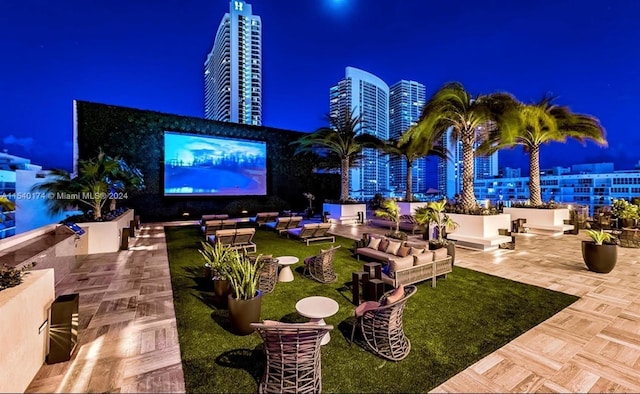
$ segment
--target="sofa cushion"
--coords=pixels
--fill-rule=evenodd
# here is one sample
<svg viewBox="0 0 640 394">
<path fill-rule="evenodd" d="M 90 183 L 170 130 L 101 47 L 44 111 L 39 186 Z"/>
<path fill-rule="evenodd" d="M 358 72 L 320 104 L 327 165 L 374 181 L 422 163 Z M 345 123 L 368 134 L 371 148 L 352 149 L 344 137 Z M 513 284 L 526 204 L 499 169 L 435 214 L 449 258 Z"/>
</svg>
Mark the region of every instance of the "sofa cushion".
<svg viewBox="0 0 640 394">
<path fill-rule="evenodd" d="M 403 257 L 394 259 L 390 261 L 390 263 L 389 276 L 393 278 L 395 277 L 395 272 L 398 270 L 409 268 L 413 266 L 413 256 L 406 256 L 408 257 Z"/>
<path fill-rule="evenodd" d="M 430 263 L 433 261 L 433 252 L 431 251 L 425 251 L 424 253 L 413 255 L 414 263 L 415 266 Z"/>
<path fill-rule="evenodd" d="M 434 250 L 434 260 L 441 260 L 446 259 L 448 255 L 447 248 L 440 248 Z"/>
<path fill-rule="evenodd" d="M 397 255 L 397 253 L 402 244 L 400 241 L 389 241 L 389 244 L 386 250 L 386 253 Z"/>
<path fill-rule="evenodd" d="M 410 251 L 409 253 L 410 255 L 414 255 L 421 254 L 425 252 L 425 250 L 424 248 L 420 248 L 410 247 Z"/>
<path fill-rule="evenodd" d="M 389 245 L 389 240 L 385 238 L 383 239 L 381 239 L 378 249 L 379 251 L 386 252 Z"/>
<path fill-rule="evenodd" d="M 404 257 L 408 256 L 411 248 L 407 246 L 403 245 L 398 249 L 397 256 Z"/>
<path fill-rule="evenodd" d="M 377 250 L 381 240 L 380 238 L 374 238 L 372 237 L 367 247 L 371 249 Z"/>
</svg>

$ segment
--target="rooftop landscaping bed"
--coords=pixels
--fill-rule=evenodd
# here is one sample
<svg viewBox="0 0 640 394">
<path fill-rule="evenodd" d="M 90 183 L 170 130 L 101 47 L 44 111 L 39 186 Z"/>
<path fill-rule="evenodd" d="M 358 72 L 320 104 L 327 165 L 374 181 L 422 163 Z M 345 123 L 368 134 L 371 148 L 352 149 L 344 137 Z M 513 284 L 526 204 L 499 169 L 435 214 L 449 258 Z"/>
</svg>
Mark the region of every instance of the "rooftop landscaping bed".
<svg viewBox="0 0 640 394">
<path fill-rule="evenodd" d="M 386 361 L 356 344 L 349 346 L 354 311 L 349 285 L 352 271 L 361 270 L 361 264 L 352 255 L 353 240 L 337 237 L 336 245 L 342 245 L 337 252 L 334 265 L 339 279 L 333 284 L 322 284 L 301 276 L 303 259 L 330 247 L 326 245 L 306 246 L 298 241 L 286 239 L 266 230 L 258 230 L 254 238 L 259 253 L 297 256 L 301 262 L 293 266 L 296 280 L 286 283 L 278 283 L 272 293 L 262 297 L 262 318 L 290 322 L 307 321 L 295 312 L 295 302 L 307 296 L 326 296 L 338 302 L 340 310 L 325 321 L 334 326 L 330 342 L 322 348 L 322 386 L 324 392 L 426 392 L 574 302 L 576 297 L 480 273 L 455 266 L 446 280 L 439 280 L 436 289 L 428 282 L 418 284 L 417 293 L 408 301 L 404 316 L 404 328 L 412 347 L 409 357 L 397 363 Z M 261 347 L 262 341 L 258 335 L 238 336 L 231 332 L 228 311 L 213 302 L 213 289 L 207 288 L 202 278 L 203 262 L 198 250 L 202 236 L 195 227 L 166 227 L 166 235 L 180 345 L 187 392 L 255 392 L 263 372 L 264 358 Z"/>
</svg>

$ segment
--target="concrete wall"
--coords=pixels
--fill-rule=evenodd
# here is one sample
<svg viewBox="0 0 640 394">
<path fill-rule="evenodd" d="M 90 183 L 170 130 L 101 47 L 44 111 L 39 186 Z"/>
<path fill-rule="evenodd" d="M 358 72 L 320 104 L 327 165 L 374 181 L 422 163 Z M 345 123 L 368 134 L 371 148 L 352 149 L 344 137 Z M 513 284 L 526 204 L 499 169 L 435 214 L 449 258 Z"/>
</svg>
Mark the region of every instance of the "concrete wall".
<svg viewBox="0 0 640 394">
<path fill-rule="evenodd" d="M 11 393 L 24 392 L 45 361 L 48 347 L 48 332 L 46 328 L 40 332 L 39 327 L 49 319 L 49 312 L 55 296 L 54 285 L 54 269 L 32 271 L 24 277 L 24 281 L 21 285 L 0 291 L 0 392 Z"/>
</svg>

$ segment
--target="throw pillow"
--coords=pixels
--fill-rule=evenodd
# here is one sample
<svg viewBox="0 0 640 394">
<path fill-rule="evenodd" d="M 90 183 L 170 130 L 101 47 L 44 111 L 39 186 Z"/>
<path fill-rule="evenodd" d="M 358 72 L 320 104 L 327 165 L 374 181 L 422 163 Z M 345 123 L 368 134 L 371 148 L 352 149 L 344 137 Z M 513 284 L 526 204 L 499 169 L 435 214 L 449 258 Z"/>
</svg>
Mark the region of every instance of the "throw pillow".
<svg viewBox="0 0 640 394">
<path fill-rule="evenodd" d="M 355 312 L 355 316 L 358 317 L 363 316 L 366 311 L 375 309 L 377 308 L 381 305 L 380 302 L 374 301 L 367 301 L 363 303 L 356 307 Z"/>
<path fill-rule="evenodd" d="M 439 260 L 446 259 L 448 254 L 447 253 L 447 248 L 440 248 L 433 251 L 434 253 L 434 261 Z"/>
<path fill-rule="evenodd" d="M 404 289 L 404 285 L 401 284 L 386 298 L 385 303 L 387 305 L 392 304 L 400 300 L 404 297 L 405 293 Z"/>
<path fill-rule="evenodd" d="M 409 254 L 411 255 L 415 255 L 420 254 L 425 252 L 425 249 L 421 249 L 413 247 L 410 247 L 410 251 Z"/>
<path fill-rule="evenodd" d="M 431 263 L 433 260 L 433 253 L 430 251 L 425 251 L 424 253 L 413 255 L 414 261 L 414 265 L 416 266 L 424 264 Z"/>
<path fill-rule="evenodd" d="M 366 247 L 373 249 L 378 249 L 378 247 L 380 243 L 381 240 L 378 238 L 371 238 L 368 246 Z"/>
<path fill-rule="evenodd" d="M 411 248 L 403 245 L 398 249 L 397 255 L 401 257 L 405 257 L 408 256 Z"/>
<path fill-rule="evenodd" d="M 386 248 L 386 253 L 397 255 L 397 253 L 399 249 L 401 246 L 401 242 L 389 241 L 389 244 L 387 250 Z"/>
<path fill-rule="evenodd" d="M 384 252 L 386 252 L 387 249 L 389 244 L 389 240 L 386 239 L 382 239 L 379 245 L 378 250 Z"/>
</svg>

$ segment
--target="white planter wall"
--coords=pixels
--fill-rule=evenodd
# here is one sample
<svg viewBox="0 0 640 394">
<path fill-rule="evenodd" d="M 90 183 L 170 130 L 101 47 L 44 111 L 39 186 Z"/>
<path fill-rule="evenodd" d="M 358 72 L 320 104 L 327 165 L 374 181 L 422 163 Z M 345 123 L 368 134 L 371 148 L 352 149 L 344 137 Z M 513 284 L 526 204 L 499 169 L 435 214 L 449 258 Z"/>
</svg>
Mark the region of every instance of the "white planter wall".
<svg viewBox="0 0 640 394">
<path fill-rule="evenodd" d="M 455 230 L 447 230 L 447 233 L 474 237 L 489 238 L 494 237 L 499 235 L 498 229 L 510 229 L 511 225 L 511 217 L 509 214 L 487 215 L 476 215 L 458 214 L 448 213 L 449 217 L 459 225 Z"/>
<path fill-rule="evenodd" d="M 24 278 L 23 283 L 18 286 L 0 291 L 0 392 L 9 393 L 24 392 L 44 363 L 48 347 L 48 330 L 44 329 L 40 334 L 39 328 L 49 317 L 49 311 L 55 297 L 53 269 L 32 270 Z"/>
<path fill-rule="evenodd" d="M 122 228 L 129 227 L 130 221 L 134 219 L 134 210 L 128 210 L 116 219 L 108 222 L 94 222 L 78 223 L 86 232 L 86 254 L 105 253 L 115 252 L 120 249 Z"/>
<path fill-rule="evenodd" d="M 398 202 L 398 207 L 399 205 L 401 215 L 413 215 L 415 214 L 415 210 L 420 207 L 425 206 L 429 203 L 426 202 Z"/>
<path fill-rule="evenodd" d="M 363 219 L 366 223 L 366 204 L 337 204 L 323 203 L 323 212 L 328 212 L 330 216 L 330 221 L 336 221 L 340 223 L 349 222 L 356 222 L 358 219 L 358 213 L 362 212 L 364 216 Z"/>
<path fill-rule="evenodd" d="M 549 209 L 531 208 L 504 208 L 502 212 L 510 214 L 513 220 L 521 218 L 527 219 L 526 226 L 533 226 L 537 225 L 548 226 L 560 226 L 564 225 L 564 220 L 570 220 L 570 212 L 568 208 Z"/>
</svg>

